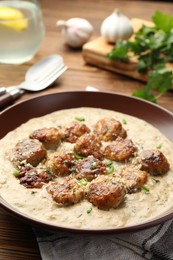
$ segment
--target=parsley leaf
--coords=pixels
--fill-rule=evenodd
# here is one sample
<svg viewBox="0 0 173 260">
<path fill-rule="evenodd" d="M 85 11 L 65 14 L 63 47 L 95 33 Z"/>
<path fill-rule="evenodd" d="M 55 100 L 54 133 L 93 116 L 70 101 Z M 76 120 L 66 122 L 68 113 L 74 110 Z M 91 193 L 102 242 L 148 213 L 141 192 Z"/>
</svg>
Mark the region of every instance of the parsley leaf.
<svg viewBox="0 0 173 260">
<path fill-rule="evenodd" d="M 133 41 L 128 40 L 124 41 L 118 41 L 116 45 L 108 55 L 109 60 L 114 60 L 129 61 L 130 57 L 134 56 L 138 59 L 137 66 L 137 70 L 141 73 L 148 73 L 148 80 L 145 86 L 141 89 L 136 90 L 132 95 L 152 102 L 156 102 L 158 98 L 172 87 L 173 83 L 173 71 L 166 66 L 166 62 L 173 62 L 173 17 L 159 11 L 156 11 L 152 18 L 153 26 L 149 26 L 143 25 L 134 35 Z"/>
<path fill-rule="evenodd" d="M 172 86 L 172 76 L 173 78 L 172 70 L 171 70 L 168 68 L 164 67 L 164 68 L 157 69 L 157 68 L 154 70 L 149 72 L 148 77 L 148 87 L 152 89 L 156 89 L 157 91 L 162 93 L 168 91 Z"/>
<path fill-rule="evenodd" d="M 168 14 L 163 13 L 159 11 L 156 11 L 153 17 L 152 18 L 153 21 L 157 29 L 163 30 L 163 31 L 167 32 L 171 31 L 171 30 L 173 27 L 173 16 L 169 16 Z"/>
<path fill-rule="evenodd" d="M 143 89 L 138 89 L 134 92 L 133 92 L 132 96 L 138 97 L 149 101 L 155 103 L 156 103 L 156 98 L 149 87 L 146 85 L 145 85 Z"/>
<path fill-rule="evenodd" d="M 111 53 L 108 54 L 108 58 L 111 60 L 115 59 L 116 58 L 117 60 L 128 61 L 129 59 L 129 54 L 128 56 L 129 49 L 129 45 L 127 41 L 119 41 L 121 42 L 117 42 L 116 46 L 117 47 L 113 49 Z"/>
</svg>

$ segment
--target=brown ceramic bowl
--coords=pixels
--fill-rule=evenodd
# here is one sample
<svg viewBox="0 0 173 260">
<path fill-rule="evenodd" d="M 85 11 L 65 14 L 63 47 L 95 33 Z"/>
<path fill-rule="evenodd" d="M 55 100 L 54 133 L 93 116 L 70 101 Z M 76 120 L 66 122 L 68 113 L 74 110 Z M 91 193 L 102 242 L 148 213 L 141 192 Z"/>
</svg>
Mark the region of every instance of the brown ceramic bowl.
<svg viewBox="0 0 173 260">
<path fill-rule="evenodd" d="M 39 96 L 19 103 L 8 108 L 0 114 L 0 123 L 1 129 L 0 134 L 0 138 L 3 138 L 6 134 L 31 118 L 35 117 L 39 117 L 57 110 L 79 107 L 94 107 L 114 110 L 134 116 L 145 120 L 157 128 L 173 142 L 173 114 L 170 112 L 158 106 L 143 100 L 119 94 L 106 93 L 100 92 L 65 92 L 63 93 L 58 93 Z M 6 201 L 1 196 L 0 199 L 1 206 L 14 216 L 35 226 L 39 226 L 47 229 L 56 230 L 63 230 L 75 232 L 91 232 L 89 233 L 112 232 L 117 233 L 130 231 L 134 231 L 150 227 L 170 219 L 173 217 L 173 208 L 167 212 L 151 221 L 124 228 L 117 228 L 106 230 L 83 230 L 64 228 L 54 225 L 48 224 L 30 217 L 20 212 L 14 208 Z"/>
</svg>

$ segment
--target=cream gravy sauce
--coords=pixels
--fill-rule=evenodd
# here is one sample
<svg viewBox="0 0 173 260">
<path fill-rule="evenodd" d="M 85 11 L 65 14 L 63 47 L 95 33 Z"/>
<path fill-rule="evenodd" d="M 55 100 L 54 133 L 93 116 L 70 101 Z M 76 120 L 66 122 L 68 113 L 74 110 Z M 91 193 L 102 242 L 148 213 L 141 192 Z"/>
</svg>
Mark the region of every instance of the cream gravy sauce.
<svg viewBox="0 0 173 260">
<path fill-rule="evenodd" d="M 91 108 L 77 108 L 58 111 L 39 118 L 34 118 L 23 124 L 13 131 L 7 134 L 0 142 L 0 195 L 11 205 L 16 209 L 25 214 L 40 221 L 54 225 L 65 227 L 84 229 L 109 229 L 134 225 L 144 223 L 161 215 L 165 212 L 173 208 L 173 144 L 160 132 L 146 121 L 121 113 L 103 109 Z M 166 175 L 153 177 L 160 181 L 156 183 L 151 175 L 146 183 L 150 190 L 149 194 L 142 190 L 135 193 L 126 195 L 124 203 L 117 208 L 108 211 L 100 210 L 92 205 L 92 212 L 88 213 L 88 210 L 91 205 L 86 199 L 77 204 L 67 207 L 58 207 L 46 190 L 47 183 L 40 189 L 28 189 L 19 184 L 19 180 L 13 176 L 14 168 L 9 159 L 10 152 L 14 147 L 18 141 L 28 137 L 34 130 L 46 127 L 54 127 L 67 124 L 75 119 L 76 116 L 85 118 L 85 124 L 92 129 L 93 125 L 100 119 L 106 117 L 112 117 L 121 122 L 126 130 L 128 138 L 133 140 L 139 151 L 143 149 L 156 149 L 160 144 L 160 149 L 167 158 L 170 164 L 170 170 Z M 66 143 L 65 146 L 61 146 L 57 149 L 61 150 L 72 151 L 74 144 Z M 115 163 L 117 167 L 123 167 L 122 163 Z"/>
</svg>

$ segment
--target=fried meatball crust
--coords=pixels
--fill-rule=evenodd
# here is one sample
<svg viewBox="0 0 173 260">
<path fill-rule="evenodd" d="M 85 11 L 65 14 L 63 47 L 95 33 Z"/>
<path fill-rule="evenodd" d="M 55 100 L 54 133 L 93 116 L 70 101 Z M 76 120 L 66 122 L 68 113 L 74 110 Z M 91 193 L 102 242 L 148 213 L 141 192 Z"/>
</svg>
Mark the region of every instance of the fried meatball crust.
<svg viewBox="0 0 173 260">
<path fill-rule="evenodd" d="M 119 136 L 123 138 L 125 138 L 127 135 L 126 130 L 123 128 L 121 123 L 113 118 L 103 118 L 98 121 L 94 127 L 94 131 L 95 131 L 97 135 L 99 135 L 102 140 L 105 141 L 112 141 L 116 139 Z"/>
<path fill-rule="evenodd" d="M 61 154 L 54 152 L 56 153 L 51 153 L 48 158 L 46 162 L 46 166 L 48 170 L 52 173 L 57 176 L 63 176 L 61 177 L 71 174 L 72 171 L 74 166 L 75 166 L 75 158 L 73 154 L 69 153 L 61 153 Z"/>
<path fill-rule="evenodd" d="M 142 186 L 147 182 L 148 176 L 147 172 L 145 171 L 140 170 L 136 167 L 130 166 L 126 166 L 123 170 L 121 174 L 122 178 L 122 180 L 126 188 L 126 190 L 128 193 L 132 193 L 137 191 L 141 189 Z"/>
<path fill-rule="evenodd" d="M 17 168 L 20 167 L 21 163 L 25 163 L 26 164 L 28 163 L 32 165 L 32 166 L 36 166 L 46 158 L 47 152 L 42 143 L 35 139 L 25 139 L 23 140 L 18 142 L 15 147 L 13 153 L 12 157 L 12 161 Z"/>
<path fill-rule="evenodd" d="M 79 138 L 76 143 L 74 147 L 74 149 L 75 153 L 83 156 L 86 157 L 90 155 L 92 155 L 96 158 L 101 159 L 103 156 L 101 150 L 102 144 L 100 138 L 94 134 L 85 134 Z"/>
<path fill-rule="evenodd" d="M 54 182 L 47 186 L 47 192 L 52 195 L 52 199 L 60 205 L 63 206 L 67 206 L 78 203 L 79 202 L 84 198 L 84 191 L 83 187 L 79 184 L 77 180 L 73 178 L 68 176 L 69 177 L 60 178 Z"/>
<path fill-rule="evenodd" d="M 103 162 L 91 155 L 84 159 L 79 161 L 76 167 L 76 172 L 74 176 L 75 178 L 79 179 L 83 179 L 83 178 L 89 181 L 90 181 L 96 178 L 98 175 L 107 174 L 107 170 L 106 166 Z"/>
<path fill-rule="evenodd" d="M 54 127 L 50 128 L 44 128 L 35 130 L 30 136 L 31 139 L 36 139 L 43 143 L 47 150 L 48 149 L 56 149 L 58 146 L 61 140 L 61 134 L 60 130 Z"/>
<path fill-rule="evenodd" d="M 116 180 L 113 176 L 109 176 L 101 175 L 89 183 L 87 189 L 87 194 L 86 196 L 87 200 L 100 209 L 105 209 L 116 208 L 123 202 L 125 195 L 125 189 L 123 185 L 123 184 Z"/>
<path fill-rule="evenodd" d="M 75 143 L 79 137 L 86 133 L 89 133 L 90 131 L 90 130 L 86 125 L 86 124 L 81 123 L 73 121 L 74 122 L 71 122 L 68 126 L 63 129 L 65 130 L 62 130 L 63 134 L 63 141 L 69 142 L 71 143 Z"/>
<path fill-rule="evenodd" d="M 52 180 L 51 176 L 44 170 L 38 169 L 34 167 L 30 168 L 29 167 L 25 167 L 20 169 L 18 177 L 19 179 L 20 184 L 27 188 L 41 188 L 44 184 L 50 182 L 48 181 Z"/>
<path fill-rule="evenodd" d="M 105 147 L 104 154 L 107 159 L 118 161 L 123 161 L 127 159 L 128 159 L 133 156 L 137 149 L 133 143 L 132 140 L 128 139 L 124 139 L 120 137 L 117 138 L 117 139 L 107 146 Z"/>
<path fill-rule="evenodd" d="M 170 167 L 170 165 L 167 159 L 163 153 L 161 151 L 157 150 L 143 150 L 139 155 L 139 162 L 141 165 L 141 169 L 146 171 L 150 174 L 154 176 L 160 175 L 164 175 L 165 174 L 169 171 Z"/>
</svg>

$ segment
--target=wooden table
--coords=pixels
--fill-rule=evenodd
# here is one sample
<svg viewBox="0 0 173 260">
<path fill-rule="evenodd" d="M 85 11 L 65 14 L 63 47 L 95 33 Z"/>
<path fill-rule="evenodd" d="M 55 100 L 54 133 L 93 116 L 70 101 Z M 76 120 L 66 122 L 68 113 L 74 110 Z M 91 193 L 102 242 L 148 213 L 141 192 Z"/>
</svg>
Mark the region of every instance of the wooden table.
<svg viewBox="0 0 173 260">
<path fill-rule="evenodd" d="M 16 103 L 22 100 L 30 98 L 34 96 L 42 94 L 76 90 L 85 90 L 85 86 L 90 85 L 96 87 L 101 91 L 107 91 L 123 93 L 131 95 L 133 91 L 142 86 L 143 83 L 127 77 L 86 65 L 82 56 L 81 50 L 72 50 L 65 45 L 61 34 L 56 27 L 56 21 L 60 19 L 68 19 L 74 17 L 80 17 L 88 19 L 94 27 L 93 39 L 99 36 L 99 32 L 101 21 L 106 18 L 116 7 L 130 18 L 137 17 L 144 19 L 150 20 L 152 15 L 157 9 L 172 15 L 173 6 L 171 1 L 136 1 L 94 0 L 77 0 L 73 1 L 69 0 L 53 0 L 55 1 L 42 0 L 41 4 L 46 31 L 45 39 L 34 59 L 27 63 L 22 65 L 0 65 L 0 86 L 8 86 L 20 83 L 24 78 L 25 73 L 30 66 L 41 58 L 54 53 L 62 55 L 65 63 L 69 68 L 61 78 L 51 87 L 39 93 L 25 93 Z M 21 222 L 1 209 L 0 212 L 0 260 L 37 259 L 41 259 L 37 243 L 31 227 L 27 224 Z M 160 98 L 158 104 L 173 112 L 173 93 L 169 92 Z"/>
</svg>

